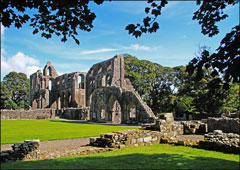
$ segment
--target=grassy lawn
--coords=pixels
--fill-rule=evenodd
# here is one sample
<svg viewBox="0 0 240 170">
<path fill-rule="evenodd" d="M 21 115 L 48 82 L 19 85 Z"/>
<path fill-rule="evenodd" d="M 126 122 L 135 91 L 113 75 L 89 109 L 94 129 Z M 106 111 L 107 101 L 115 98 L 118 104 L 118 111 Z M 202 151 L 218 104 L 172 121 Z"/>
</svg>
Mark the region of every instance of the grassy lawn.
<svg viewBox="0 0 240 170">
<path fill-rule="evenodd" d="M 40 139 L 40 141 L 53 140 L 64 139 L 68 139 L 88 137 L 98 136 L 102 133 L 106 133 L 114 131 L 130 129 L 134 129 L 134 127 L 127 127 L 115 126 L 103 125 L 87 124 L 75 123 L 65 122 L 58 120 L 50 119 L 52 120 L 1 120 L 1 144 L 6 144 L 11 143 L 22 142 L 25 140 Z"/>
<path fill-rule="evenodd" d="M 179 146 L 173 146 L 165 144 L 159 144 L 151 146 L 144 146 L 132 148 L 126 148 L 110 152 L 95 154 L 79 156 L 66 157 L 54 159 L 34 161 L 17 162 L 13 162 L 5 163 L 1 165 L 1 169 L 239 169 L 239 155 L 220 153 L 222 152 L 208 151 L 194 148 Z"/>
</svg>

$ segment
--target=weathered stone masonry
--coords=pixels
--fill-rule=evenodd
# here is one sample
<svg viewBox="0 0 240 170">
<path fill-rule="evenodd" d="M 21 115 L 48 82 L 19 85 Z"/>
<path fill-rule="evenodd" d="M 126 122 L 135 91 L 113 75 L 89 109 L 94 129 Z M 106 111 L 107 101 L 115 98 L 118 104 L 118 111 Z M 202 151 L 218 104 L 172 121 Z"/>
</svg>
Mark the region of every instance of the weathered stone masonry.
<svg viewBox="0 0 240 170">
<path fill-rule="evenodd" d="M 30 76 L 30 96 L 29 94 L 31 109 L 44 108 L 50 108 L 59 110 L 63 108 L 70 107 L 77 107 L 77 108 L 85 106 L 85 79 L 86 73 L 76 72 L 59 76 L 58 74 L 49 61 L 43 70 L 43 75 L 40 69 L 35 73 Z"/>
<path fill-rule="evenodd" d="M 50 109 L 48 108 L 49 109 L 45 109 L 27 110 L 1 110 L 0 114 L 1 116 L 1 120 L 14 120 L 31 119 L 54 119 L 55 117 L 55 110 Z"/>
<path fill-rule="evenodd" d="M 25 140 L 24 143 L 16 143 L 12 145 L 12 150 L 1 151 L 0 154 L 0 162 L 16 161 L 19 160 L 35 160 L 40 159 L 40 141 L 38 140 Z"/>
<path fill-rule="evenodd" d="M 87 103 L 90 108 L 90 119 L 95 120 L 99 122 L 112 122 L 118 124 L 122 123 L 153 122 L 155 117 L 153 112 L 151 110 L 134 89 L 129 79 L 124 78 L 124 57 L 117 55 L 112 59 L 96 64 L 91 68 L 87 74 L 87 83 L 86 81 L 87 89 Z"/>
<path fill-rule="evenodd" d="M 30 104 L 32 109 L 43 108 L 47 108 L 56 109 L 58 113 L 66 113 L 65 117 L 81 119 L 102 122 L 106 122 L 118 124 L 125 123 L 129 124 L 144 123 L 153 123 L 156 119 L 153 112 L 134 89 L 129 79 L 124 77 L 124 58 L 120 55 L 116 55 L 115 57 L 106 61 L 93 65 L 88 73 L 80 72 L 76 72 L 59 76 L 49 61 L 45 67 L 44 66 L 43 73 L 40 70 L 30 76 L 30 82 L 31 86 L 30 91 Z M 84 116 L 76 116 L 73 114 L 80 114 L 75 110 L 65 108 L 89 108 L 84 110 Z"/>
</svg>

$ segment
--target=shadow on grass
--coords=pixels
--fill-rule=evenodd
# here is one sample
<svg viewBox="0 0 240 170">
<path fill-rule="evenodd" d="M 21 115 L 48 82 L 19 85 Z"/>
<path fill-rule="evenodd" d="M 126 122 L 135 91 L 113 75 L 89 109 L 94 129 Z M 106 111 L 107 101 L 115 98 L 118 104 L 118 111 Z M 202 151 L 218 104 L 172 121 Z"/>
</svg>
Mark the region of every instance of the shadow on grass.
<svg viewBox="0 0 240 170">
<path fill-rule="evenodd" d="M 177 154 L 168 154 L 162 153 L 164 154 L 133 154 L 113 156 L 107 156 L 93 155 L 60 158 L 56 159 L 42 160 L 36 161 L 14 162 L 3 163 L 1 166 L 1 169 L 239 169 L 239 162 L 231 161 L 222 159 L 206 157 L 202 157 L 194 156 L 194 157 Z"/>
</svg>

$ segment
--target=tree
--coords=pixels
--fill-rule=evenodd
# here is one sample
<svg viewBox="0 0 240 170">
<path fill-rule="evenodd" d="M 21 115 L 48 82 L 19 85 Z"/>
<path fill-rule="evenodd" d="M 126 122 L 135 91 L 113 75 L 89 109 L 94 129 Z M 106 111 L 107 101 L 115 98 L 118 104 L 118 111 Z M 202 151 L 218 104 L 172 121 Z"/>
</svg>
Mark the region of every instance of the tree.
<svg viewBox="0 0 240 170">
<path fill-rule="evenodd" d="M 229 89 L 224 100 L 224 103 L 221 109 L 221 112 L 225 113 L 228 112 L 235 112 L 240 111 L 240 102 L 239 104 L 240 98 L 239 94 L 240 90 L 240 85 L 236 83 L 232 84 L 231 84 Z"/>
<path fill-rule="evenodd" d="M 29 105 L 28 104 L 29 83 L 29 81 L 27 78 L 26 74 L 22 73 L 10 72 L 9 74 L 4 77 L 2 82 L 1 83 L 1 109 L 27 109 Z"/>
<path fill-rule="evenodd" d="M 186 95 L 182 95 L 184 96 L 178 96 L 180 97 L 176 98 L 174 102 L 175 106 L 175 111 L 177 114 L 190 113 L 196 113 L 196 108 L 193 102 L 194 98 L 191 97 Z"/>
<path fill-rule="evenodd" d="M 34 28 L 33 33 L 34 34 L 41 32 L 41 36 L 45 38 L 51 38 L 53 34 L 61 37 L 61 41 L 63 42 L 67 41 L 67 37 L 72 37 L 78 45 L 80 42 L 76 37 L 78 34 L 77 29 L 90 32 L 93 27 L 92 23 L 96 16 L 88 7 L 89 0 L 35 0 L 1 0 L 1 22 L 4 27 L 9 27 L 13 24 L 17 28 L 21 28 L 23 24 L 24 24 L 30 21 L 30 26 Z M 103 3 L 104 0 L 94 0 L 95 3 L 99 5 Z M 27 14 L 27 9 L 31 9 L 32 14 Z"/>
<path fill-rule="evenodd" d="M 144 100 L 151 108 L 155 114 L 165 112 L 173 111 L 174 101 L 174 94 L 178 91 L 182 77 L 183 72 L 185 69 L 182 65 L 174 68 L 164 67 L 159 64 L 155 63 L 145 60 L 140 60 L 128 54 L 125 54 L 125 76 L 130 79 L 135 89 L 141 95 Z"/>
<path fill-rule="evenodd" d="M 239 111 L 240 107 L 239 98 L 239 90 L 240 86 L 236 84 L 230 84 L 230 89 L 228 90 L 223 88 L 225 84 L 221 83 L 218 83 L 219 87 L 217 88 L 211 88 L 215 85 L 213 80 L 217 80 L 219 78 L 218 75 L 212 75 L 213 69 L 209 68 L 205 68 L 202 73 L 203 73 L 201 80 L 195 81 L 200 78 L 196 76 L 198 72 L 195 70 L 193 74 L 189 74 L 186 71 L 186 67 L 182 66 L 173 67 L 173 68 L 168 67 L 164 67 L 156 63 L 151 62 L 146 60 L 140 60 L 128 54 L 125 54 L 125 76 L 130 79 L 136 91 L 143 97 L 144 101 L 148 104 L 155 114 L 158 114 L 164 112 L 170 112 L 174 111 L 178 114 L 188 113 L 189 114 L 213 114 L 211 115 L 222 113 L 228 111 L 232 112 Z"/>
</svg>

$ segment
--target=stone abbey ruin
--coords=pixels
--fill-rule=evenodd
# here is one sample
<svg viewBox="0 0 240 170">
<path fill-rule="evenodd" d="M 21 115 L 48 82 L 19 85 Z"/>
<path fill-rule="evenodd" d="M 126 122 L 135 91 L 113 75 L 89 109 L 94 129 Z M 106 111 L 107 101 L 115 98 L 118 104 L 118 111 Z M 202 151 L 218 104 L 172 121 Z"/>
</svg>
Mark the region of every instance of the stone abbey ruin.
<svg viewBox="0 0 240 170">
<path fill-rule="evenodd" d="M 138 93 L 134 89 L 129 79 L 124 77 L 124 59 L 122 55 L 117 55 L 111 59 L 93 65 L 87 73 L 83 72 L 75 72 L 58 76 L 58 74 L 49 61 L 42 71 L 40 70 L 30 76 L 30 104 L 33 109 L 40 109 L 49 108 L 56 111 L 56 113 L 65 118 L 85 120 L 118 124 L 124 123 L 128 124 L 145 123 L 153 123 L 155 119 L 155 115 L 147 104 L 143 101 Z"/>
</svg>

